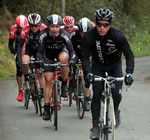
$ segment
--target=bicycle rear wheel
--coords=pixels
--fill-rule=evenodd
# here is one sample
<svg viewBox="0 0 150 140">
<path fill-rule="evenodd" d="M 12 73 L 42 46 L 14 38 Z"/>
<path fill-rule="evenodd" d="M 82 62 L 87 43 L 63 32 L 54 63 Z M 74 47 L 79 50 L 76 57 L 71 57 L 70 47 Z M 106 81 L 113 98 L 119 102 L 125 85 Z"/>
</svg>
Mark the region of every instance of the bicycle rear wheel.
<svg viewBox="0 0 150 140">
<path fill-rule="evenodd" d="M 76 92 L 77 96 L 77 100 L 76 98 L 77 105 L 77 109 L 79 118 L 82 119 L 84 117 L 84 113 L 85 109 L 84 111 L 85 107 L 85 87 L 84 80 L 82 76 L 79 76 L 79 79 L 77 81 L 77 94 Z"/>
<path fill-rule="evenodd" d="M 24 106 L 27 110 L 28 109 L 30 96 L 30 90 L 29 89 L 25 89 L 24 92 Z"/>
<path fill-rule="evenodd" d="M 101 140 L 114 140 L 115 138 L 115 127 L 114 123 L 115 125 L 115 120 L 114 109 L 113 100 L 111 96 L 109 96 L 109 98 L 107 100 L 107 106 L 106 121 L 106 126 L 103 127 L 103 132 L 104 136 L 103 134 L 103 139 Z"/>
<path fill-rule="evenodd" d="M 36 82 L 33 82 L 32 85 L 33 86 L 32 90 L 33 88 L 32 93 L 32 100 L 34 105 L 35 111 L 37 114 L 38 112 L 38 91 L 36 86 Z"/>
<path fill-rule="evenodd" d="M 58 85 L 56 84 L 53 85 L 53 89 L 54 103 L 54 122 L 55 130 L 57 130 L 58 120 L 58 115 L 57 117 L 58 113 Z"/>
<path fill-rule="evenodd" d="M 42 116 L 42 108 L 41 101 L 42 103 L 41 93 L 42 95 L 40 88 L 38 79 L 37 78 L 35 83 L 36 93 L 36 99 L 38 103 L 39 108 L 40 116 Z"/>
</svg>

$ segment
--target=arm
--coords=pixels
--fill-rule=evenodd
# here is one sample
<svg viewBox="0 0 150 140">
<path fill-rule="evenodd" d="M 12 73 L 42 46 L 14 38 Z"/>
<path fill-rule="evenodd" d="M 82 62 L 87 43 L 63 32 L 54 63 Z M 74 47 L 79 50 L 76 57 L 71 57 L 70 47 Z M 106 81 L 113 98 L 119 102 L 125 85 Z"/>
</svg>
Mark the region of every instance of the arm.
<svg viewBox="0 0 150 140">
<path fill-rule="evenodd" d="M 26 39 L 21 39 L 20 37 L 19 42 L 19 44 L 17 50 L 18 61 L 19 60 L 21 60 L 22 54 L 22 50 L 25 40 Z"/>
<path fill-rule="evenodd" d="M 85 35 L 83 38 L 83 44 L 81 48 L 81 59 L 83 70 L 86 74 L 89 73 L 91 73 L 91 71 L 89 59 L 91 53 L 91 49 L 90 44 L 88 41 L 89 41 L 88 37 Z"/>
<path fill-rule="evenodd" d="M 38 50 L 36 56 L 37 58 L 43 62 L 44 62 L 43 56 L 45 49 L 45 43 L 44 42 L 45 38 L 44 40 L 45 36 L 43 39 L 43 34 L 40 34 L 39 37 L 39 43 L 38 47 L 39 45 Z"/>
<path fill-rule="evenodd" d="M 11 52 L 15 55 L 16 53 L 16 51 L 13 46 L 14 39 L 10 38 L 9 37 L 9 41 L 8 45 Z"/>
<path fill-rule="evenodd" d="M 134 56 L 130 46 L 128 42 L 122 32 L 122 35 L 118 38 L 120 38 L 118 46 L 119 45 L 121 49 L 121 50 L 123 53 L 125 57 L 126 61 L 126 73 L 128 73 L 132 74 L 134 70 Z"/>
</svg>

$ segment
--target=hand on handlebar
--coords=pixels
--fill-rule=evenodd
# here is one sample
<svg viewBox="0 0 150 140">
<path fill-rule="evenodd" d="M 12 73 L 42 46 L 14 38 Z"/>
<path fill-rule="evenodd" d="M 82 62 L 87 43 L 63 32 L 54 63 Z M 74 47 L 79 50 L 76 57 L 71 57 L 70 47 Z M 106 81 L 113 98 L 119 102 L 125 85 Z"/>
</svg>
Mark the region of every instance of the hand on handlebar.
<svg viewBox="0 0 150 140">
<path fill-rule="evenodd" d="M 94 75 L 92 73 L 88 73 L 86 77 L 87 81 L 90 83 L 92 83 L 94 79 Z"/>
<path fill-rule="evenodd" d="M 125 85 L 130 86 L 132 85 L 133 81 L 132 74 L 126 74 L 124 81 L 125 79 Z"/>
</svg>

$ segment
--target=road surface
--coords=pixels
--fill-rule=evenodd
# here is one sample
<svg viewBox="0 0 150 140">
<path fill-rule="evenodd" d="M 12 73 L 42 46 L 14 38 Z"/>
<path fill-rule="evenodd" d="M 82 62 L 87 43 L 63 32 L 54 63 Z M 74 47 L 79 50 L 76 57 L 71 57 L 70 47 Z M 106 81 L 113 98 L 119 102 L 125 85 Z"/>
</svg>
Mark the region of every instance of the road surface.
<svg viewBox="0 0 150 140">
<path fill-rule="evenodd" d="M 53 122 L 47 121 L 43 121 L 39 114 L 36 114 L 33 106 L 31 101 L 27 111 L 23 106 L 23 102 L 17 102 L 16 98 L 18 93 L 17 88 L 17 84 L 14 76 L 12 78 L 5 80 L 0 81 L 0 140 L 90 140 L 90 129 L 92 126 L 91 116 L 90 112 L 85 112 L 85 117 L 81 120 L 78 118 L 75 104 L 71 107 L 68 106 L 68 101 L 63 101 L 62 103 L 63 105 L 58 115 L 58 131 L 54 130 Z M 122 96 L 123 95 L 122 102 L 120 106 L 121 112 L 121 123 L 120 127 L 116 131 L 116 140 L 150 140 L 150 57 L 148 56 L 146 57 L 139 57 L 135 59 L 135 71 L 133 76 L 134 78 L 134 82 L 132 86 L 130 91 L 126 92 L 126 87 L 124 84 Z M 125 67 L 123 64 L 123 70 Z"/>
</svg>

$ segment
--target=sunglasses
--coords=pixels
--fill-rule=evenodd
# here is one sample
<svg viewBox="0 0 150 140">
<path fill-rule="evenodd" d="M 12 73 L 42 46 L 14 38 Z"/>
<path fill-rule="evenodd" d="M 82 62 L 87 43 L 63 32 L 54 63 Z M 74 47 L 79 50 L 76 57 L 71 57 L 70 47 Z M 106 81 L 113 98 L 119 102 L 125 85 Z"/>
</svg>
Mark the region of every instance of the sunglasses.
<svg viewBox="0 0 150 140">
<path fill-rule="evenodd" d="M 109 26 L 111 24 L 107 23 L 104 23 L 104 24 L 97 22 L 96 25 L 100 27 L 102 27 L 103 25 L 104 28 Z"/>
<path fill-rule="evenodd" d="M 30 27 L 38 27 L 40 25 L 38 24 L 30 24 Z"/>
<path fill-rule="evenodd" d="M 65 26 L 65 28 L 72 28 L 74 26 Z"/>
</svg>

